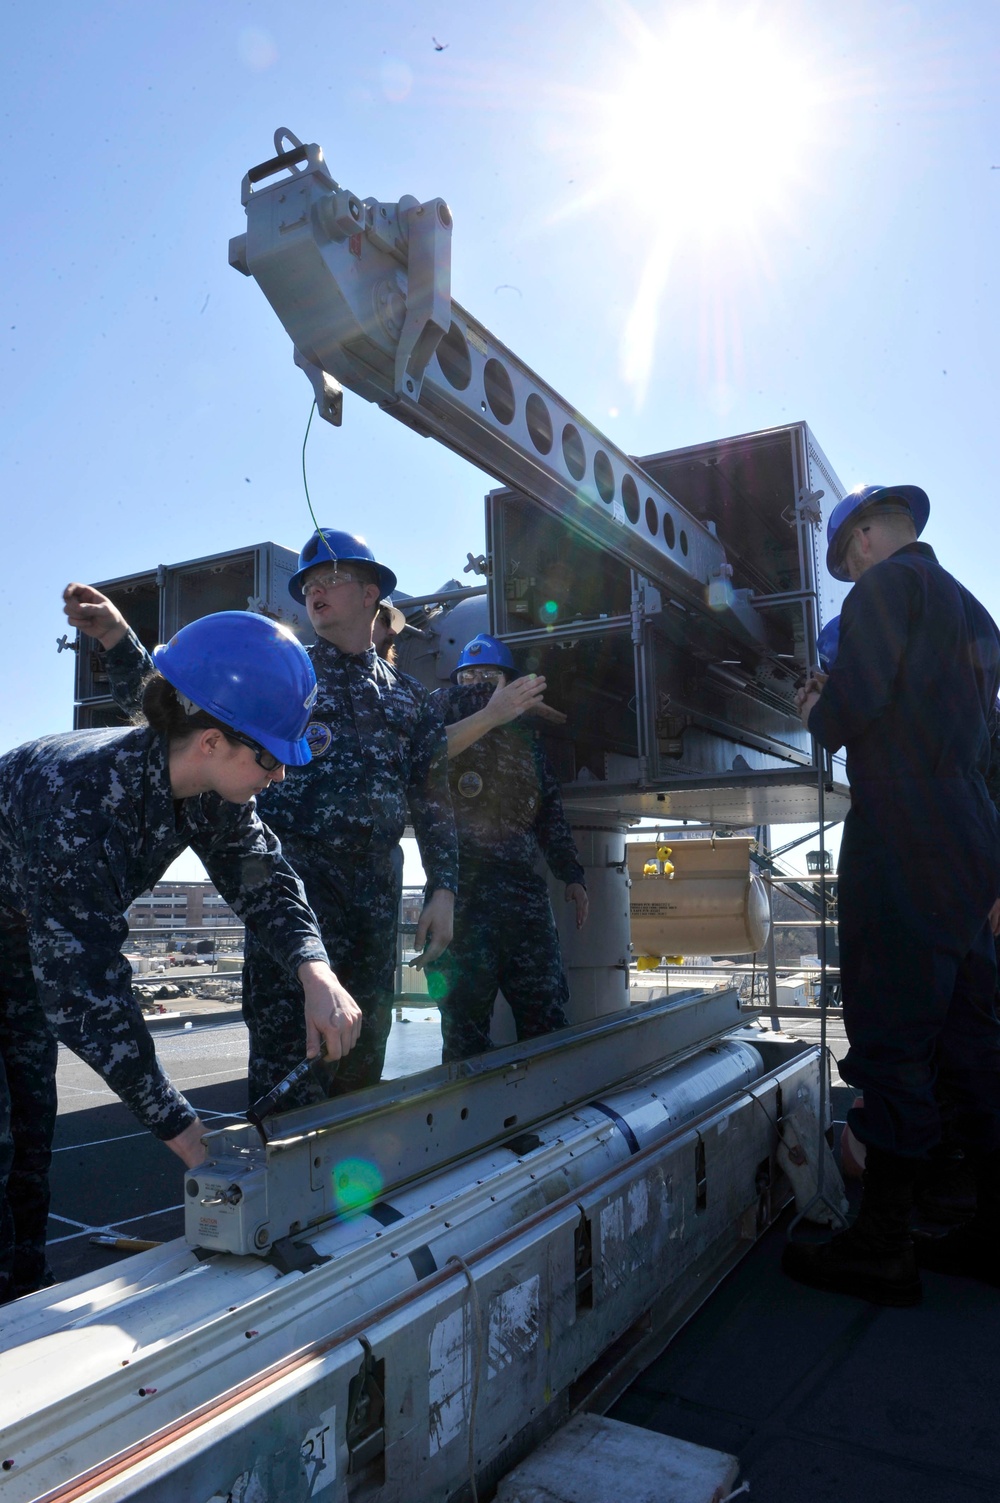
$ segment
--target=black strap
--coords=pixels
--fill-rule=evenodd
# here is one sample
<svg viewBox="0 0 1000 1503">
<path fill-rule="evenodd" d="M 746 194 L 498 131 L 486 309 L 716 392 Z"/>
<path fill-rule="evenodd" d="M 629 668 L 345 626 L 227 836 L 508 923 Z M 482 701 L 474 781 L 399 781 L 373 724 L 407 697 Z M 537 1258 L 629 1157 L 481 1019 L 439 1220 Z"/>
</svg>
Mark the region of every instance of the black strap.
<svg viewBox="0 0 1000 1503">
<path fill-rule="evenodd" d="M 631 1153 L 636 1155 L 640 1150 L 640 1145 L 629 1123 L 618 1113 L 614 1109 L 602 1102 L 595 1100 L 588 1104 L 608 1117 L 622 1133 L 625 1138 Z"/>
<path fill-rule="evenodd" d="M 422 1279 L 437 1271 L 437 1265 L 428 1245 L 425 1244 L 409 1252 L 408 1256 L 417 1278 Z M 385 1202 L 378 1202 L 366 1208 L 365 1214 L 373 1218 L 381 1225 L 386 1227 L 404 1219 L 404 1214 L 396 1208 Z"/>
</svg>

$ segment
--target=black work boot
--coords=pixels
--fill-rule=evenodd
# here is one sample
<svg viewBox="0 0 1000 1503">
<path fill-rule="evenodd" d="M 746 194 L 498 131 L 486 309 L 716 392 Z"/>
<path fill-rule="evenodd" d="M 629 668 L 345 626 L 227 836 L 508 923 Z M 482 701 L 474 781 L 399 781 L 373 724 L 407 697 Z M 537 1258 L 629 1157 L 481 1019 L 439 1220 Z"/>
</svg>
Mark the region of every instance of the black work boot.
<svg viewBox="0 0 1000 1503">
<path fill-rule="evenodd" d="M 914 1208 L 918 1219 L 947 1226 L 954 1226 L 971 1219 L 975 1211 L 977 1200 L 976 1183 L 972 1165 L 961 1149 L 949 1148 L 931 1153 L 922 1164 L 915 1188 Z"/>
<path fill-rule="evenodd" d="M 783 1251 L 782 1270 L 797 1281 L 822 1290 L 845 1293 L 881 1305 L 903 1307 L 919 1304 L 923 1294 L 909 1230 L 915 1180 L 920 1161 L 902 1158 L 868 1146 L 861 1207 L 853 1225 L 824 1243 L 789 1242 Z"/>
<path fill-rule="evenodd" d="M 920 1236 L 914 1239 L 918 1265 L 937 1272 L 974 1278 L 1000 1288 L 1000 1149 L 989 1152 L 975 1152 L 971 1154 L 977 1196 L 975 1213 L 972 1221 L 955 1227 L 942 1237 Z"/>
</svg>

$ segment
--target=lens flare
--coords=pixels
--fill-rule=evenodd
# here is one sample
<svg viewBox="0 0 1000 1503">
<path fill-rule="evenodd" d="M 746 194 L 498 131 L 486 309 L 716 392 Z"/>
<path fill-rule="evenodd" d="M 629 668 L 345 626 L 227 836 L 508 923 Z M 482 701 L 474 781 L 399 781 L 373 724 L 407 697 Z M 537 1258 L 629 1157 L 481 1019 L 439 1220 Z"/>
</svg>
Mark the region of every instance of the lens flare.
<svg viewBox="0 0 1000 1503">
<path fill-rule="evenodd" d="M 334 1202 L 339 1213 L 346 1216 L 359 1214 L 379 1198 L 383 1188 L 383 1179 L 377 1167 L 371 1162 L 359 1159 L 347 1159 L 335 1165 L 332 1171 Z"/>
<path fill-rule="evenodd" d="M 433 1001 L 440 1001 L 447 994 L 447 982 L 444 976 L 438 972 L 432 971 L 425 972 L 426 977 L 428 994 Z"/>
</svg>

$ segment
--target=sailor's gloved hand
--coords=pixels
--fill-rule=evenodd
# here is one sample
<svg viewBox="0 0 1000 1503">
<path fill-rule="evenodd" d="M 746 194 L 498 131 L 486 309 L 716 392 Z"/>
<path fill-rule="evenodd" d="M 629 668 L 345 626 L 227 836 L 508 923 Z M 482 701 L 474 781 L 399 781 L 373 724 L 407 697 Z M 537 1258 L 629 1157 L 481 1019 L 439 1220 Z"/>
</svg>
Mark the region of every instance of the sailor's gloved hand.
<svg viewBox="0 0 1000 1503">
<path fill-rule="evenodd" d="M 362 1014 L 360 1008 L 326 963 L 318 961 L 308 961 L 299 966 L 297 974 L 305 993 L 306 1057 L 318 1057 L 323 1043 L 328 1060 L 338 1060 L 348 1053 L 359 1040 L 362 1024 Z"/>
<path fill-rule="evenodd" d="M 437 889 L 425 905 L 419 919 L 415 937 L 415 945 L 420 952 L 412 962 L 415 968 L 419 969 L 440 956 L 451 942 L 453 935 L 455 895 L 448 889 Z"/>
<path fill-rule="evenodd" d="M 126 634 L 128 625 L 123 615 L 109 599 L 93 587 L 79 583 L 70 583 L 63 592 L 64 612 L 71 626 L 96 639 L 107 649 L 116 645 Z"/>
</svg>

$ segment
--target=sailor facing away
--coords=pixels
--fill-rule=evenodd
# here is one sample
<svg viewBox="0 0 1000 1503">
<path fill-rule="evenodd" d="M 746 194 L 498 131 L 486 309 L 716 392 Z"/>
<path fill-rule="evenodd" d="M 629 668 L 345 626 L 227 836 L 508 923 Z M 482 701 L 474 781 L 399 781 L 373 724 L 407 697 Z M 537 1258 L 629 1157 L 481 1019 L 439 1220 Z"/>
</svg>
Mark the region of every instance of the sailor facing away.
<svg viewBox="0 0 1000 1503">
<path fill-rule="evenodd" d="M 1000 1284 L 1000 1027 L 994 1007 L 996 964 L 992 928 L 1000 914 L 1000 821 L 984 782 L 990 747 L 989 721 L 1000 685 L 1000 632 L 985 610 L 938 562 L 931 547 L 917 541 L 929 515 L 929 499 L 917 486 L 863 486 L 843 498 L 829 518 L 827 565 L 834 577 L 855 582 L 841 613 L 838 651 L 825 682 L 811 680 L 798 696 L 803 723 L 829 751 L 846 746 L 851 796 L 840 856 L 840 946 L 844 1020 L 850 1048 L 839 1069 L 846 1082 L 863 1090 L 863 1105 L 849 1114 L 850 1128 L 868 1150 L 863 1198 L 856 1224 L 824 1246 L 788 1245 L 785 1271 L 804 1282 L 890 1304 L 914 1304 L 922 1295 L 909 1224 L 917 1168 L 941 1135 L 935 1084 L 940 1075 L 976 1169 L 978 1208 L 974 1228 L 949 1243 L 954 1271 L 976 1272 Z"/>
<path fill-rule="evenodd" d="M 204 1159 L 203 1128 L 194 1110 L 164 1074 L 131 987 L 131 966 L 120 950 L 128 932 L 124 912 L 187 846 L 198 853 L 221 893 L 290 977 L 299 977 L 303 1033 L 313 1056 L 323 1043 L 333 1059 L 352 1049 L 361 1028 L 360 1012 L 335 983 L 319 932 L 296 877 L 256 813 L 254 795 L 283 776 L 284 764 L 309 761 L 304 734 L 316 683 L 307 656 L 291 634 L 258 616 L 232 611 L 194 622 L 156 653 L 157 672 L 144 693 L 147 723 L 135 728 L 82 731 L 44 737 L 0 757 L 0 1301 L 51 1283 L 44 1256 L 51 1143 L 56 1111 L 55 1067 L 59 1040 L 95 1069 L 145 1126 L 191 1167 Z"/>
</svg>

